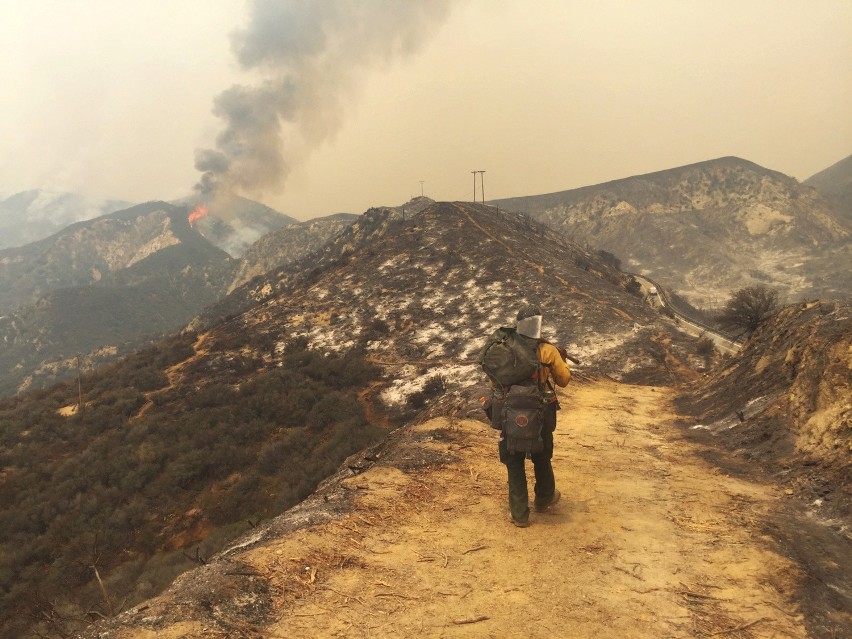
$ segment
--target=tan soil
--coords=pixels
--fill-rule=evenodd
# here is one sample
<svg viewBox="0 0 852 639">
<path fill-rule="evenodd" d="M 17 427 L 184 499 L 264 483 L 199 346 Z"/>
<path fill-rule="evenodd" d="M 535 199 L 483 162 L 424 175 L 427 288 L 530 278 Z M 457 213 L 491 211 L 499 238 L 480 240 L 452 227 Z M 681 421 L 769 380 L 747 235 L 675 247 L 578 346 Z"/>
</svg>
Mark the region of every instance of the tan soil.
<svg viewBox="0 0 852 639">
<path fill-rule="evenodd" d="M 168 367 L 165 371 L 167 382 L 166 386 L 157 390 L 148 392 L 145 394 L 147 401 L 142 405 L 137 413 L 130 418 L 131 422 L 142 418 L 154 404 L 153 397 L 158 394 L 163 393 L 174 389 L 180 379 L 184 368 L 198 359 L 207 354 L 207 349 L 202 347 L 208 338 L 209 333 L 201 333 L 197 338 L 193 345 L 195 354 L 187 359 Z"/>
<path fill-rule="evenodd" d="M 258 594 L 234 589 L 229 602 L 244 612 L 228 617 L 228 606 L 192 607 L 178 604 L 172 591 L 131 613 L 140 628 L 125 627 L 112 636 L 125 638 L 232 637 L 617 637 L 621 638 L 696 637 L 807 637 L 802 618 L 789 602 L 798 576 L 798 567 L 775 552 L 757 530 L 757 521 L 785 497 L 773 487 L 730 477 L 697 457 L 695 445 L 684 441 L 674 423 L 670 389 L 597 382 L 570 385 L 562 400 L 553 467 L 563 500 L 548 513 L 533 513 L 531 528 L 517 529 L 508 520 L 505 468 L 497 460 L 496 434 L 480 421 L 437 419 L 412 428 L 411 436 L 422 439 L 421 450 L 452 454 L 456 461 L 408 471 L 382 462 L 343 481 L 358 502 L 354 510 L 327 521 L 228 554 L 266 582 L 263 620 L 251 624 L 245 614 Z"/>
</svg>

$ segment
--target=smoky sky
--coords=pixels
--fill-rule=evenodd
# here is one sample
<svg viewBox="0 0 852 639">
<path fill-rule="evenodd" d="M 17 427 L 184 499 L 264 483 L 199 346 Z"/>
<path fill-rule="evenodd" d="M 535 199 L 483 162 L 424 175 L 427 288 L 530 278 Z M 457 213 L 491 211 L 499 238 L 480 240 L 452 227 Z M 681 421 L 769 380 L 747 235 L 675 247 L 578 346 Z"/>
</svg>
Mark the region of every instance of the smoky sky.
<svg viewBox="0 0 852 639">
<path fill-rule="evenodd" d="M 214 99 L 213 112 L 225 125 L 217 137 L 215 147 L 196 150 L 195 167 L 203 173 L 196 189 L 202 192 L 233 191 L 255 194 L 282 187 L 293 167 L 342 126 L 349 102 L 357 97 L 359 72 L 388 63 L 398 57 L 414 54 L 446 19 L 450 9 L 449 0 L 428 0 L 417 2 L 399 2 L 395 0 L 320 0 L 311 2 L 270 0 L 256 0 L 251 3 L 248 26 L 232 34 L 232 49 L 242 70 L 255 76 L 254 83 L 235 85 L 223 91 Z"/>
<path fill-rule="evenodd" d="M 142 3 L 132 0 L 19 0 L 0 4 L 0 198 L 35 188 L 134 202 L 187 197 L 194 185 L 223 186 L 302 220 L 339 211 L 359 213 L 372 206 L 401 203 L 420 193 L 439 200 L 472 199 L 471 170 L 485 170 L 485 197 L 498 198 L 554 192 L 732 155 L 803 180 L 852 153 L 852 4 L 847 0 L 664 0 L 584 2 L 577 0 L 395 0 L 302 0 L 298 1 L 188 0 Z"/>
</svg>

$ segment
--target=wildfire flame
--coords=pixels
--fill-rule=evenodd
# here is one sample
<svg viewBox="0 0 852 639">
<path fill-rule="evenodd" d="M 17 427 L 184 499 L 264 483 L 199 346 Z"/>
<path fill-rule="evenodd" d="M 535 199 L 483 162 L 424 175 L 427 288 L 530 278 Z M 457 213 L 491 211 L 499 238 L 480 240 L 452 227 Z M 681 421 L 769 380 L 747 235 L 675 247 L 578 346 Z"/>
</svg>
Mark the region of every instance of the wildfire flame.
<svg viewBox="0 0 852 639">
<path fill-rule="evenodd" d="M 188 219 L 190 226 L 194 226 L 194 223 L 200 219 L 208 215 L 209 211 L 207 206 L 203 204 L 200 204 L 189 214 Z"/>
</svg>

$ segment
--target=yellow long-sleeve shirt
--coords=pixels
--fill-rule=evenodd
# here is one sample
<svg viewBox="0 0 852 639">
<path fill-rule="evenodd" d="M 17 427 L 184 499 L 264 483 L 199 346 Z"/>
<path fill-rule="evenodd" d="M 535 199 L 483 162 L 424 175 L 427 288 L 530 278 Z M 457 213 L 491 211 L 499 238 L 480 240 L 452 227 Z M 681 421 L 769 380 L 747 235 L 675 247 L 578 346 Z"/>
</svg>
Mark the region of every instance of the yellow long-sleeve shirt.
<svg viewBox="0 0 852 639">
<path fill-rule="evenodd" d="M 551 375 L 555 383 L 561 387 L 565 387 L 568 383 L 571 377 L 571 373 L 569 368 L 562 358 L 556 346 L 546 342 L 542 342 L 539 346 L 538 351 L 539 359 L 543 366 L 543 378 L 540 383 L 545 383 Z"/>
</svg>

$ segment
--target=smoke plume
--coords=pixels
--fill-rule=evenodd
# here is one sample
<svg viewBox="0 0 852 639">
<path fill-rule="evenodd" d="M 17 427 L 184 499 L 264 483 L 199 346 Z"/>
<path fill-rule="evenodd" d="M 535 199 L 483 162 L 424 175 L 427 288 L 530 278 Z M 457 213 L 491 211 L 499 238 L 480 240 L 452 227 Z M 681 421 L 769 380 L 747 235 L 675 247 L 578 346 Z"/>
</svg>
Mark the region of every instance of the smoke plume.
<svg viewBox="0 0 852 639">
<path fill-rule="evenodd" d="M 282 186 L 293 166 L 340 128 L 348 102 L 356 95 L 360 71 L 388 64 L 397 57 L 413 54 L 437 30 L 449 12 L 450 0 L 287 0 L 253 0 L 248 27 L 232 35 L 232 46 L 242 68 L 255 74 L 258 79 L 254 84 L 233 86 L 215 98 L 213 113 L 224 121 L 224 128 L 216 140 L 216 149 L 197 149 L 195 165 L 202 175 L 196 188 L 203 193 L 240 192 L 256 193 Z"/>
</svg>

